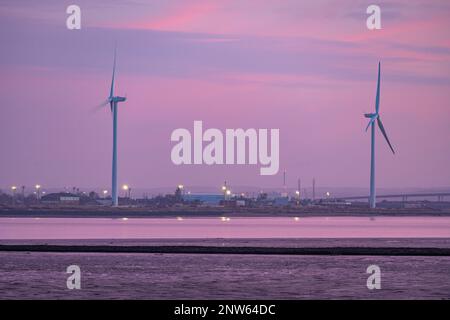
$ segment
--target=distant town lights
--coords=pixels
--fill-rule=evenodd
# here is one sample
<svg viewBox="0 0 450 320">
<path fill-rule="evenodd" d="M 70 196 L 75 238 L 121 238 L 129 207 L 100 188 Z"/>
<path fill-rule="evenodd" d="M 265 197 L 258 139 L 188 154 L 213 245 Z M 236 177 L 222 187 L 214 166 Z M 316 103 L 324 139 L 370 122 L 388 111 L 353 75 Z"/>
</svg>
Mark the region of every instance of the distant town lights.
<svg viewBox="0 0 450 320">
<path fill-rule="evenodd" d="M 184 187 L 184 185 L 180 184 L 178 186 L 179 189 L 183 189 Z"/>
<path fill-rule="evenodd" d="M 17 189 L 17 187 L 16 186 L 12 186 L 11 189 L 12 191 L 16 191 Z"/>
<path fill-rule="evenodd" d="M 129 189 L 129 186 L 125 184 L 122 186 L 122 189 L 126 191 Z"/>
<path fill-rule="evenodd" d="M 108 191 L 107 190 L 103 190 L 103 194 L 106 195 L 108 194 Z"/>
<path fill-rule="evenodd" d="M 41 187 L 41 185 L 37 184 L 36 183 L 35 187 L 38 191 Z"/>
</svg>

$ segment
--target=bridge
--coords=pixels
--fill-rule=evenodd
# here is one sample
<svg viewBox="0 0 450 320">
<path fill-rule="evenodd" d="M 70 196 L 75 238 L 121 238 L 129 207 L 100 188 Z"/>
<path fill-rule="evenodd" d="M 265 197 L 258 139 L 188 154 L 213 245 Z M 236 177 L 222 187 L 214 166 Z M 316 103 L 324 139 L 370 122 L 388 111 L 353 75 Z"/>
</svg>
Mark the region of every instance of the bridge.
<svg viewBox="0 0 450 320">
<path fill-rule="evenodd" d="M 444 200 L 444 197 L 448 197 L 450 196 L 450 192 L 447 192 L 443 193 L 420 193 L 400 194 L 378 195 L 377 194 L 377 199 L 401 198 L 403 202 L 405 202 L 410 198 L 437 198 L 437 201 L 440 202 Z M 347 197 L 339 197 L 333 199 L 337 200 L 368 200 L 370 196 L 351 196 Z"/>
</svg>

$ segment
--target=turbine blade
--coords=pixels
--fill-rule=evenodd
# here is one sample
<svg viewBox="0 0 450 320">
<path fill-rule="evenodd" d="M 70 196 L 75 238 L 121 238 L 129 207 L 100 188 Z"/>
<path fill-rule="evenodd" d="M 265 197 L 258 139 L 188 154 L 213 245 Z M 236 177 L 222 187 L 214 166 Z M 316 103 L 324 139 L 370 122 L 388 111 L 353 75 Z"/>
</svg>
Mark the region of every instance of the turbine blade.
<svg viewBox="0 0 450 320">
<path fill-rule="evenodd" d="M 395 152 L 389 140 L 386 132 L 383 125 L 381 120 L 379 116 L 377 119 L 377 121 L 378 125 L 382 133 L 388 144 L 390 148 L 393 153 L 394 155 L 395 153 Z"/>
<path fill-rule="evenodd" d="M 94 113 L 98 111 L 104 107 L 109 104 L 109 99 L 106 100 L 100 104 L 95 106 L 91 108 L 91 111 Z"/>
<path fill-rule="evenodd" d="M 367 133 L 368 128 L 369 130 L 370 125 L 372 125 L 374 123 L 375 119 L 375 117 L 371 117 L 369 122 L 365 130 Z"/>
<path fill-rule="evenodd" d="M 377 85 L 376 102 L 376 114 L 380 113 L 379 112 L 380 94 L 380 74 L 381 64 L 379 61 L 378 70 L 378 76 Z"/>
<path fill-rule="evenodd" d="M 116 49 L 115 47 L 114 54 L 114 62 L 113 67 L 112 80 L 110 92 L 109 98 L 111 99 L 113 96 L 114 85 L 115 77 L 116 61 Z"/>
</svg>

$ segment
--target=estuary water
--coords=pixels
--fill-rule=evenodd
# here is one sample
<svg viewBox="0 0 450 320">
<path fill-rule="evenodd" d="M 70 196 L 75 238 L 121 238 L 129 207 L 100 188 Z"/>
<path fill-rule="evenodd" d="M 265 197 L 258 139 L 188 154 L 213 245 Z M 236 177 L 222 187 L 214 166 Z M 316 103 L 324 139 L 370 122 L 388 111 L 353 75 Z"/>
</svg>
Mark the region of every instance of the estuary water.
<svg viewBox="0 0 450 320">
<path fill-rule="evenodd" d="M 358 257 L 340 256 L 280 256 L 246 255 L 123 254 L 30 253 L 0 252 L 0 299 L 420 299 L 450 299 L 450 257 L 418 257 L 362 256 Z M 67 278 L 66 267 L 76 264 L 81 268 L 81 290 L 68 290 L 66 284 Z M 368 290 L 366 283 L 369 276 L 366 272 L 367 267 L 374 264 L 381 268 L 381 290 Z"/>
<path fill-rule="evenodd" d="M 182 217 L 172 218 L 131 218 L 124 217 L 118 218 L 0 218 L 0 239 L 149 239 L 187 239 L 200 238 L 204 239 L 221 238 L 264 238 L 268 239 L 275 238 L 450 238 L 450 217 L 378 217 L 374 218 L 364 217 L 303 217 L 299 218 L 291 217 L 228 217 L 186 218 Z"/>
<path fill-rule="evenodd" d="M 450 299 L 450 257 L 430 256 L 426 257 L 366 256 L 327 256 L 184 254 L 82 253 L 0 252 L 0 299 Z M 450 247 L 450 217 L 383 217 L 371 219 L 367 217 L 251 218 L 181 218 L 149 219 L 124 217 L 118 219 L 94 218 L 0 218 L 0 244 L 150 245 L 197 245 L 293 247 L 326 247 L 341 246 L 364 247 Z M 68 290 L 66 284 L 68 275 L 65 271 L 70 264 L 81 268 L 81 290 Z M 381 268 L 381 290 L 367 289 L 367 268 L 372 264 Z"/>
</svg>

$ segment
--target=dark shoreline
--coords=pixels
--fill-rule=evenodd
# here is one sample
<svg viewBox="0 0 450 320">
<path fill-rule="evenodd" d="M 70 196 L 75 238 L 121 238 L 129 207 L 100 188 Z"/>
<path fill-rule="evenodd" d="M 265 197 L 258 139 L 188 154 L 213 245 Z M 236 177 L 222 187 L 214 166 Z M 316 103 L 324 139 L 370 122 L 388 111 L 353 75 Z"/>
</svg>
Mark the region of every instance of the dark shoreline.
<svg viewBox="0 0 450 320">
<path fill-rule="evenodd" d="M 450 256 L 450 248 L 435 248 L 391 247 L 320 247 L 310 248 L 304 247 L 300 248 L 296 247 L 233 247 L 203 246 L 125 246 L 91 245 L 0 245 L 0 252 L 36 252 L 59 253 L 140 253 L 175 254 L 228 254 L 251 255 L 331 255 L 354 256 Z"/>
</svg>

